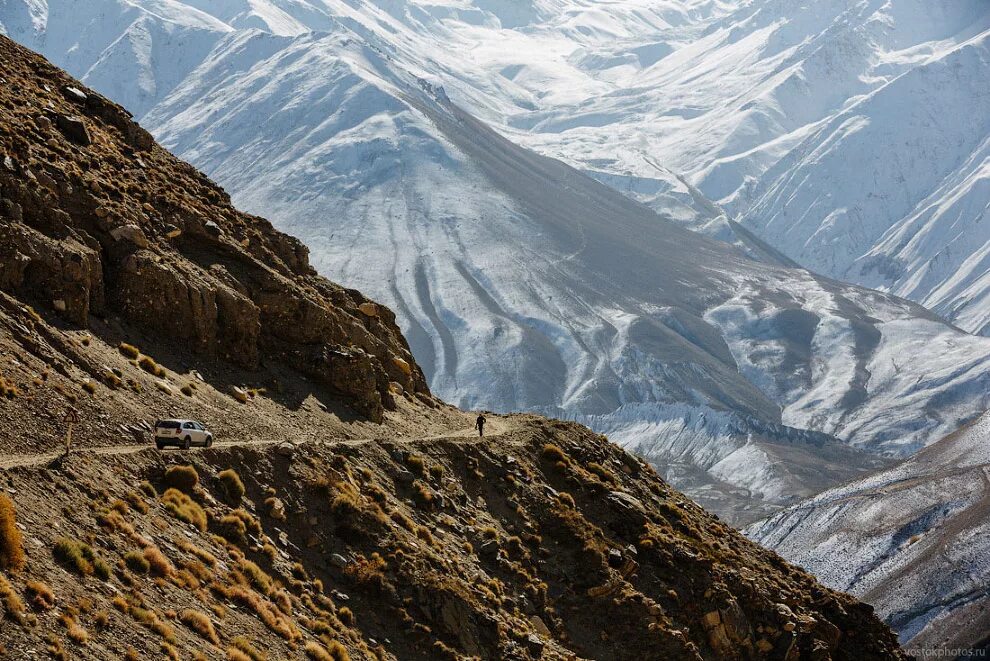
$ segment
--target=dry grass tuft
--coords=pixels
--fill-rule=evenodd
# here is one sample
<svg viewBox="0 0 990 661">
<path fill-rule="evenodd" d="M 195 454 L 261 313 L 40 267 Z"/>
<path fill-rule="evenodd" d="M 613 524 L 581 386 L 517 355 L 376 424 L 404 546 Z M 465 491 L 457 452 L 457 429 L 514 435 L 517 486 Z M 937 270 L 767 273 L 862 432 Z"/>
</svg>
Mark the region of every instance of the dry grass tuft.
<svg viewBox="0 0 990 661">
<path fill-rule="evenodd" d="M 130 491 L 125 497 L 130 506 L 140 513 L 143 514 L 147 514 L 150 509 L 139 493 L 135 491 Z"/>
<path fill-rule="evenodd" d="M 203 612 L 192 609 L 185 609 L 179 615 L 179 620 L 189 628 L 194 631 L 202 637 L 215 645 L 219 645 L 219 640 L 210 617 Z"/>
<path fill-rule="evenodd" d="M 200 561 L 210 568 L 217 566 L 217 558 L 207 551 L 196 546 L 190 542 L 183 540 L 179 540 L 178 544 L 179 548 L 195 556 Z"/>
<path fill-rule="evenodd" d="M 78 622 L 72 613 L 65 612 L 60 615 L 59 620 L 66 628 L 69 639 L 81 646 L 85 646 L 88 642 L 89 638 L 88 632 Z"/>
<path fill-rule="evenodd" d="M 110 567 L 103 559 L 96 555 L 95 551 L 89 545 L 67 537 L 62 537 L 57 541 L 53 551 L 56 560 L 63 566 L 70 570 L 82 575 L 89 575 L 94 574 L 105 581 L 110 578 L 112 571 Z"/>
<path fill-rule="evenodd" d="M 262 598 L 255 592 L 241 585 L 224 585 L 215 583 L 210 587 L 223 597 L 253 611 L 266 626 L 286 640 L 292 642 L 298 640 L 303 636 L 292 621 L 266 600 Z"/>
<path fill-rule="evenodd" d="M 110 614 L 105 611 L 99 611 L 94 616 L 94 624 L 97 630 L 103 631 L 109 628 L 110 624 Z"/>
<path fill-rule="evenodd" d="M 168 512 L 178 519 L 193 525 L 203 533 L 207 528 L 207 516 L 205 511 L 194 501 L 184 493 L 174 488 L 168 488 L 162 498 L 162 502 Z"/>
<path fill-rule="evenodd" d="M 232 469 L 227 469 L 218 473 L 217 477 L 229 502 L 236 504 L 240 503 L 246 492 L 245 487 L 240 477 L 236 471 Z"/>
<path fill-rule="evenodd" d="M 238 508 L 223 516 L 219 522 L 219 531 L 221 536 L 228 541 L 234 544 L 243 545 L 247 543 L 247 534 L 249 533 L 256 536 L 260 536 L 262 532 L 260 522 L 248 512 L 242 508 Z"/>
<path fill-rule="evenodd" d="M 0 396 L 1 396 L 7 399 L 14 399 L 19 395 L 19 391 L 15 384 L 0 376 Z"/>
<path fill-rule="evenodd" d="M 199 476 L 196 470 L 193 466 L 185 465 L 187 466 L 171 466 L 165 471 L 164 482 L 167 487 L 171 487 L 188 494 L 193 492 L 199 483 Z"/>
<path fill-rule="evenodd" d="M 129 609 L 129 613 L 134 620 L 147 628 L 161 637 L 165 643 L 176 643 L 176 638 L 174 630 L 167 622 L 162 620 L 156 612 L 137 605 L 131 605 Z"/>
<path fill-rule="evenodd" d="M 350 661 L 349 653 L 343 645 L 337 641 L 329 640 L 328 641 L 326 635 L 322 639 L 334 661 Z"/>
<path fill-rule="evenodd" d="M 150 564 L 144 556 L 144 554 L 138 551 L 130 551 L 123 556 L 124 563 L 130 570 L 140 574 L 147 574 L 150 570 Z"/>
<path fill-rule="evenodd" d="M 587 470 L 595 475 L 604 482 L 610 484 L 617 484 L 617 479 L 613 474 L 601 465 L 595 462 L 590 462 L 587 466 Z"/>
<path fill-rule="evenodd" d="M 125 357 L 132 360 L 137 360 L 140 356 L 140 350 L 133 345 L 122 342 L 118 346 L 118 351 Z"/>
<path fill-rule="evenodd" d="M 143 556 L 154 575 L 162 577 L 169 577 L 175 572 L 174 568 L 166 556 L 157 547 L 149 546 L 143 549 Z"/>
<path fill-rule="evenodd" d="M 245 523 L 241 518 L 231 514 L 225 514 L 218 522 L 220 536 L 232 544 L 241 545 L 245 545 L 247 541 L 246 536 L 247 529 Z"/>
<path fill-rule="evenodd" d="M 23 568 L 25 560 L 22 535 L 16 524 L 15 508 L 11 499 L 5 494 L 0 494 L 0 569 L 15 572 Z"/>
<path fill-rule="evenodd" d="M 237 636 L 231 642 L 231 646 L 228 650 L 228 660 L 233 661 L 233 657 L 229 657 L 231 648 L 238 652 L 242 654 L 243 658 L 247 661 L 267 661 L 268 658 L 266 654 L 256 649 L 248 639 L 244 636 Z"/>
<path fill-rule="evenodd" d="M 55 661 L 69 661 L 70 657 L 65 650 L 60 639 L 52 634 L 48 639 L 49 644 L 47 650 Z"/>
<path fill-rule="evenodd" d="M 382 584 L 385 578 L 384 571 L 387 567 L 386 562 L 379 553 L 375 552 L 368 558 L 362 555 L 358 555 L 355 561 L 346 566 L 344 573 L 358 583 L 373 583 Z"/>
<path fill-rule="evenodd" d="M 149 356 L 144 355 L 138 360 L 138 364 L 141 369 L 156 377 L 161 378 L 166 375 L 166 371 L 161 366 L 157 364 L 155 360 Z"/>
<path fill-rule="evenodd" d="M 406 459 L 406 464 L 411 471 L 421 476 L 426 476 L 426 462 L 423 456 L 415 454 L 410 454 Z"/>
<path fill-rule="evenodd" d="M 340 608 L 337 613 L 338 618 L 341 622 L 347 626 L 353 626 L 355 619 L 353 613 L 350 608 L 345 606 Z"/>
<path fill-rule="evenodd" d="M 47 611 L 53 608 L 56 603 L 56 598 L 52 589 L 45 583 L 38 581 L 28 581 L 26 584 L 26 593 L 32 607 L 38 611 Z"/>
<path fill-rule="evenodd" d="M 255 588 L 264 594 L 267 594 L 271 592 L 273 582 L 270 576 L 256 564 L 250 560 L 242 558 L 239 564 L 239 568 L 247 577 Z"/>
<path fill-rule="evenodd" d="M 417 527 L 415 522 L 401 510 L 395 509 L 389 513 L 390 518 L 397 524 L 403 528 L 411 532 L 415 531 Z"/>
<path fill-rule="evenodd" d="M 435 498 L 433 493 L 429 486 L 420 480 L 414 481 L 412 486 L 413 492 L 413 499 L 420 507 L 425 509 L 433 506 Z"/>
<path fill-rule="evenodd" d="M 0 573 L 0 616 L 4 616 L 23 626 L 28 623 L 28 619 L 25 613 L 25 607 L 22 601 L 6 578 Z"/>
<path fill-rule="evenodd" d="M 338 641 L 330 641 L 329 645 L 329 649 L 315 642 L 311 641 L 305 645 L 304 650 L 307 656 L 313 661 L 349 661 L 349 656 L 346 649 Z"/>
</svg>

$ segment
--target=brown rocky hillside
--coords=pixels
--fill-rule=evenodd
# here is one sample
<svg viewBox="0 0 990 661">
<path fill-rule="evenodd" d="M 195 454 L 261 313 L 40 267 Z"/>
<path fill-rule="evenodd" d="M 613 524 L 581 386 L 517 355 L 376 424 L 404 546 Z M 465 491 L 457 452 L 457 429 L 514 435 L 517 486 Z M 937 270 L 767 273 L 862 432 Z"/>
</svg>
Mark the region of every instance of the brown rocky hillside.
<svg viewBox="0 0 990 661">
<path fill-rule="evenodd" d="M 489 437 L 480 442 L 470 431 L 472 417 L 432 398 L 390 311 L 313 273 L 304 247 L 261 220 L 235 211 L 223 191 L 162 149 L 124 111 L 5 38 L 0 36 L 0 426 L 0 659 L 283 659 L 904 659 L 891 632 L 861 602 L 821 587 L 810 576 L 750 542 L 666 485 L 650 468 L 584 427 L 527 416 L 491 416 Z M 201 419 L 217 435 L 211 449 L 159 452 L 150 441 L 150 424 L 166 415 Z M 69 408 L 79 411 L 71 454 L 62 457 Z"/>
</svg>

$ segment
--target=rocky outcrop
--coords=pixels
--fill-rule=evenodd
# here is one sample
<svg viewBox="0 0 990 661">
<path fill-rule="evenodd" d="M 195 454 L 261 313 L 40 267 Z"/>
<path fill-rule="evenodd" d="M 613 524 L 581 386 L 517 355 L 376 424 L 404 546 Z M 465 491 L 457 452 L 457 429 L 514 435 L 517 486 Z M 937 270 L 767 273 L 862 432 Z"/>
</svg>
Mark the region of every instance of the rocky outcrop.
<svg viewBox="0 0 990 661">
<path fill-rule="evenodd" d="M 99 252 L 72 237 L 59 241 L 9 218 L 6 223 L 0 218 L 0 289 L 7 291 L 19 291 L 28 290 L 36 292 L 42 301 L 68 320 L 79 325 L 86 325 L 90 313 L 102 313 L 104 306 L 103 272 Z"/>
<path fill-rule="evenodd" d="M 227 360 L 244 369 L 263 370 L 266 362 L 290 365 L 345 397 L 361 415 L 379 422 L 400 392 L 416 402 L 430 393 L 390 310 L 317 276 L 308 261 L 308 250 L 297 240 L 276 231 L 266 220 L 240 213 L 230 206 L 229 195 L 197 171 L 160 148 L 124 109 L 82 86 L 35 55 L 0 37 L 0 96 L 0 287 L 52 310 L 74 325 L 86 328 L 91 315 L 112 316 L 196 354 Z"/>
</svg>

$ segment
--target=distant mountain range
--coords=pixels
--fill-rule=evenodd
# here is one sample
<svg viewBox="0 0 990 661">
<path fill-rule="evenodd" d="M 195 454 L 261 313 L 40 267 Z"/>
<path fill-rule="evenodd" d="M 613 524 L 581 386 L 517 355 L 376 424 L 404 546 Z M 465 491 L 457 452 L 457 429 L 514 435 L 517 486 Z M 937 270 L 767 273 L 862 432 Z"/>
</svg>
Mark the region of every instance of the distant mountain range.
<svg viewBox="0 0 990 661">
<path fill-rule="evenodd" d="M 952 431 L 986 409 L 990 340 L 966 334 L 918 305 L 812 274 L 792 260 L 819 267 L 785 241 L 787 233 L 754 221 L 760 198 L 745 203 L 738 186 L 759 190 L 792 149 L 766 158 L 751 144 L 797 145 L 778 132 L 753 130 L 763 107 L 740 94 L 778 65 L 821 24 L 849 19 L 836 1 L 796 10 L 781 2 L 734 8 L 724 3 L 629 3 L 614 7 L 570 3 L 429 5 L 412 2 L 352 5 L 330 1 L 128 2 L 48 2 L 19 0 L 0 7 L 3 30 L 133 110 L 162 143 L 224 184 L 240 207 L 264 214 L 309 245 L 318 270 L 391 305 L 435 393 L 462 406 L 503 410 L 527 409 L 586 422 L 651 460 L 692 496 L 735 522 L 749 521 L 882 465 L 876 455 L 906 455 Z M 749 154 L 737 187 L 711 164 L 733 150 Z M 692 104 L 656 95 L 689 92 L 691 79 L 698 97 Z M 731 130 L 710 123 L 722 115 L 741 121 Z M 962 4 L 970 23 L 978 22 L 977 3 Z M 747 47 L 770 58 L 761 65 L 747 59 Z M 725 113 L 729 96 L 750 110 Z M 528 150 L 527 146 L 565 159 L 579 169 Z M 679 80 L 659 74 L 680 64 Z"/>
</svg>

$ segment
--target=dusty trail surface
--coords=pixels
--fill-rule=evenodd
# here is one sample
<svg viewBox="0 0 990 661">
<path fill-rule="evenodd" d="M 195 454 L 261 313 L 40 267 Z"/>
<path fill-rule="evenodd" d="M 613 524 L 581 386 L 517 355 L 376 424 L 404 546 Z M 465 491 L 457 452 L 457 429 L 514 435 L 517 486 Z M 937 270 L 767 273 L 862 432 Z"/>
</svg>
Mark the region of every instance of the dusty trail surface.
<svg viewBox="0 0 990 661">
<path fill-rule="evenodd" d="M 488 418 L 485 438 L 479 438 L 476 430 L 472 428 L 461 429 L 448 433 L 417 437 L 399 437 L 394 440 L 402 442 L 460 439 L 479 444 L 503 436 L 508 432 L 520 428 L 509 419 Z M 41 452 L 43 453 L 20 454 L 0 456 L 0 470 L 6 470 L 18 467 L 47 465 L 65 456 L 65 452 Z M 77 449 L 70 454 L 89 456 L 112 456 L 132 454 L 151 449 L 148 443 Z M 212 448 L 253 447 L 277 445 L 289 442 L 285 440 L 267 439 L 251 441 L 218 441 L 213 444 Z M 326 441 L 326 445 L 360 445 L 382 439 L 376 438 L 360 438 L 354 439 L 340 438 Z M 196 452 L 207 448 L 192 448 L 187 452 Z M 170 449 L 161 452 L 174 452 Z"/>
</svg>

